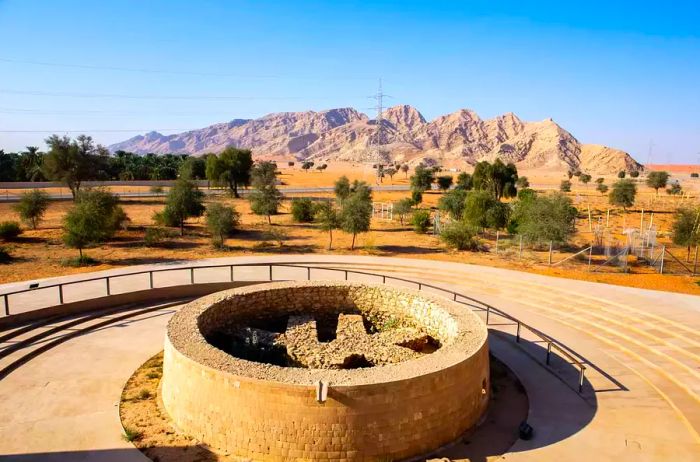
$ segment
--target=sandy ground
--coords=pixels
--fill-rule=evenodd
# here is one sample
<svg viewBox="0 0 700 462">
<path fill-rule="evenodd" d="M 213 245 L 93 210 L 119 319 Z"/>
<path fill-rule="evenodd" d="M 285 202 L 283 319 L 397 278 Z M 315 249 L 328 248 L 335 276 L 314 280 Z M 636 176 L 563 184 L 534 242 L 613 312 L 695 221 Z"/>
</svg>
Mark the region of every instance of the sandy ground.
<svg viewBox="0 0 700 462">
<path fill-rule="evenodd" d="M 162 462 L 200 462 L 219 461 L 224 462 L 238 460 L 236 457 L 217 453 L 190 437 L 179 432 L 172 424 L 159 399 L 159 386 L 162 373 L 162 351 L 142 365 L 128 380 L 123 391 L 120 404 L 120 416 L 123 427 L 135 435 L 132 442 L 150 458 Z M 488 413 L 480 427 L 466 435 L 455 445 L 436 454 L 435 458 L 447 457 L 456 461 L 480 461 L 500 459 L 518 438 L 518 425 L 527 418 L 528 400 L 524 389 L 513 374 L 503 363 L 491 357 L 491 373 L 492 395 Z"/>
<path fill-rule="evenodd" d="M 52 203 L 38 230 L 25 230 L 17 241 L 5 244 L 16 259 L 10 264 L 0 265 L 0 283 L 19 281 L 140 264 L 239 255 L 282 253 L 313 253 L 364 254 L 454 261 L 508 268 L 548 275 L 637 287 L 695 294 L 700 294 L 699 278 L 688 275 L 658 275 L 651 267 L 631 261 L 631 274 L 621 274 L 616 267 L 604 267 L 595 272 L 588 272 L 587 261 L 573 259 L 559 266 L 549 267 L 547 249 L 527 249 L 519 256 L 518 243 L 500 236 L 499 253 L 495 252 L 495 234 L 483 236 L 482 241 L 487 252 L 458 252 L 449 250 L 433 234 L 416 234 L 407 224 L 403 226 L 397 221 L 373 219 L 371 232 L 358 236 L 356 250 L 350 251 L 351 236 L 339 231 L 333 232 L 333 249 L 328 251 L 328 233 L 319 230 L 315 224 L 293 224 L 286 201 L 281 214 L 273 217 L 273 228 L 286 235 L 282 247 L 270 237 L 266 219 L 252 214 L 247 200 L 222 196 L 207 199 L 232 205 L 242 214 L 240 229 L 227 240 L 225 249 L 213 248 L 202 218 L 189 220 L 185 237 L 175 236 L 159 247 L 146 247 L 143 238 L 145 228 L 153 226 L 152 215 L 163 208 L 163 198 L 131 198 L 122 200 L 122 204 L 131 221 L 127 230 L 119 231 L 112 241 L 87 250 L 87 254 L 100 261 L 98 265 L 80 268 L 64 267 L 60 261 L 77 255 L 77 251 L 64 247 L 61 238 L 62 215 L 73 205 L 70 201 L 57 201 Z M 608 223 L 612 239 L 625 242 L 624 229 L 656 226 L 659 244 L 666 244 L 673 255 L 684 261 L 687 250 L 671 247 L 669 234 L 673 210 L 680 206 L 698 204 L 697 197 L 688 198 L 672 197 L 662 193 L 658 196 L 646 187 L 641 187 L 637 205 L 625 213 L 621 210 L 611 210 L 609 219 L 607 198 L 596 192 L 594 184 L 580 185 L 574 180 L 574 190 L 570 195 L 580 213 L 572 247 L 555 251 L 552 260 L 556 262 L 587 246 L 593 241 L 595 225 Z M 296 167 L 282 169 L 281 181 L 290 186 L 329 186 L 342 174 L 376 183 L 371 167 L 351 169 L 331 166 L 326 172 L 303 172 Z M 374 192 L 375 201 L 392 202 L 408 196 L 406 191 Z M 546 190 L 548 185 L 558 185 L 563 176 L 541 174 L 530 182 L 539 181 Z M 18 219 L 10 204 L 3 202 L 0 206 L 0 221 Z M 430 192 L 424 195 L 425 206 L 435 206 L 442 193 Z M 677 273 L 685 271 L 673 260 L 666 270 Z M 394 178 L 393 184 L 408 184 L 404 174 L 400 172 Z M 602 263 L 604 256 L 594 256 L 593 264 Z M 384 184 L 391 184 L 392 180 L 386 177 Z"/>
</svg>

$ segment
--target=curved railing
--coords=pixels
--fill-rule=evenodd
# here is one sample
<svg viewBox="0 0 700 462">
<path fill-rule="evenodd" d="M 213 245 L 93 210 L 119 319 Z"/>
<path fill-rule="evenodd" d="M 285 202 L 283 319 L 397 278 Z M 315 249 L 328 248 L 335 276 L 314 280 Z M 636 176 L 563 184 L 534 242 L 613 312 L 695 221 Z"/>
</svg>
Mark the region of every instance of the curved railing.
<svg viewBox="0 0 700 462">
<path fill-rule="evenodd" d="M 17 290 L 0 294 L 3 300 L 5 316 L 12 316 L 11 297 L 39 290 L 55 289 L 59 305 L 64 305 L 64 287 L 104 280 L 104 296 L 112 295 L 112 281 L 129 276 L 148 275 L 148 289 L 154 289 L 154 273 L 189 271 L 189 284 L 196 284 L 196 270 L 228 268 L 229 282 L 237 282 L 234 269 L 245 267 L 267 268 L 266 275 L 268 281 L 297 280 L 274 278 L 274 268 L 296 268 L 305 270 L 305 280 L 312 280 L 312 271 L 329 271 L 341 273 L 344 280 L 349 280 L 350 275 L 360 275 L 378 278 L 384 284 L 394 281 L 410 284 L 420 291 L 430 289 L 440 292 L 453 301 L 485 313 L 487 327 L 492 316 L 498 316 L 516 324 L 516 342 L 520 343 L 522 329 L 526 330 L 547 345 L 545 362 L 548 366 L 554 349 L 562 359 L 567 360 L 579 370 L 578 379 L 578 392 L 582 393 L 586 367 L 567 347 L 544 333 L 497 308 L 473 298 L 442 287 L 401 277 L 363 271 L 325 266 L 312 266 L 332 264 L 327 262 L 304 262 L 300 263 L 252 263 L 181 266 L 174 268 L 162 268 L 108 275 L 45 285 L 33 284 L 27 289 Z M 261 280 L 257 278 L 244 280 L 253 282 Z"/>
</svg>

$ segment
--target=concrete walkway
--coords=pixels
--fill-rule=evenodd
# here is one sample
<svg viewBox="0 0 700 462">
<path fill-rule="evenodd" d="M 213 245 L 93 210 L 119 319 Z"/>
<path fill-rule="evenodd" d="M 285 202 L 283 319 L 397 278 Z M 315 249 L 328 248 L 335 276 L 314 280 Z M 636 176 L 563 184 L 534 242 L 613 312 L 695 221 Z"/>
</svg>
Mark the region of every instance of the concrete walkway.
<svg viewBox="0 0 700 462">
<path fill-rule="evenodd" d="M 697 460 L 700 446 L 700 297 L 628 288 L 541 276 L 494 268 L 422 260 L 317 255 L 252 257 L 198 261 L 202 265 L 217 263 L 279 262 L 323 262 L 327 265 L 400 276 L 442 286 L 479 299 L 517 317 L 567 345 L 587 362 L 586 391 L 582 399 L 565 380 L 561 380 L 536 363 L 543 359 L 543 345 L 529 343 L 527 334 L 519 347 L 513 341 L 514 325 L 492 317 L 490 321 L 492 351 L 518 374 L 527 390 L 531 405 L 529 421 L 536 431 L 533 441 L 518 441 L 504 458 L 511 460 Z M 72 338 L 38 355 L 0 380 L 0 454 L 13 455 L 2 460 L 142 460 L 140 453 L 121 440 L 116 405 L 124 382 L 137 366 L 161 349 L 165 323 L 176 307 L 168 307 Z M 275 270 L 275 278 L 294 278 L 293 269 Z M 339 278 L 337 273 L 316 271 L 313 278 Z M 88 277 L 84 274 L 56 279 L 67 281 Z M 246 270 L 237 276 L 264 279 Z M 137 269 L 131 268 L 100 273 L 119 274 Z M 0 286 L 1 293 L 24 284 Z"/>
</svg>

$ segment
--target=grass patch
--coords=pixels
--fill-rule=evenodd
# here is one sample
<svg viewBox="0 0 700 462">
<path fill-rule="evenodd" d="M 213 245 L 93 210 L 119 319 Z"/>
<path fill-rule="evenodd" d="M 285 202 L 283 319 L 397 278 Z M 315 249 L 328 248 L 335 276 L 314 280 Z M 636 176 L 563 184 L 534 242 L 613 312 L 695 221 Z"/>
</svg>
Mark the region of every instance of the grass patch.
<svg viewBox="0 0 700 462">
<path fill-rule="evenodd" d="M 150 391 L 146 389 L 141 389 L 138 395 L 139 399 L 144 400 L 148 399 L 152 396 Z"/>
<path fill-rule="evenodd" d="M 99 263 L 99 261 L 91 257 L 85 255 L 81 257 L 66 258 L 61 261 L 61 265 L 65 267 L 75 267 L 90 266 L 95 265 Z"/>
<path fill-rule="evenodd" d="M 128 442 L 132 442 L 139 441 L 143 436 L 143 432 L 139 430 L 134 429 L 130 427 L 125 427 L 124 432 L 122 436 L 123 439 Z"/>
<path fill-rule="evenodd" d="M 157 379 L 161 377 L 161 375 L 157 372 L 150 372 L 147 374 L 147 378 L 150 379 Z"/>
</svg>

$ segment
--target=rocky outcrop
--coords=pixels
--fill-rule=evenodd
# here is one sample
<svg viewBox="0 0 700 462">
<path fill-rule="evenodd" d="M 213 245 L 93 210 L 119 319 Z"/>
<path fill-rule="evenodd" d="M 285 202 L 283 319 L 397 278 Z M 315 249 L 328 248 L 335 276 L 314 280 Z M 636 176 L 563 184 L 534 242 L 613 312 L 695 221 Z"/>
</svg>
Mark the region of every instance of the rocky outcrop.
<svg viewBox="0 0 700 462">
<path fill-rule="evenodd" d="M 399 105 L 383 111 L 380 130 L 376 121 L 350 107 L 317 112 L 312 111 L 275 113 L 253 120 L 239 119 L 175 135 L 162 135 L 154 131 L 110 146 L 111 151 L 123 150 L 142 154 L 150 152 L 161 153 L 177 152 L 197 155 L 220 151 L 229 145 L 252 149 L 256 156 L 268 158 L 311 159 L 327 162 L 341 161 L 360 162 L 386 162 L 395 161 L 413 164 L 424 162 L 462 167 L 483 160 L 492 160 L 496 158 L 515 163 L 520 167 L 556 170 L 578 169 L 586 172 L 614 173 L 620 170 L 638 170 L 642 168 L 628 153 L 605 146 L 582 144 L 569 132 L 550 119 L 538 122 L 523 122 L 515 114 L 509 113 L 484 121 L 473 111 L 464 109 L 427 121 L 418 110 L 408 105 Z"/>
</svg>

